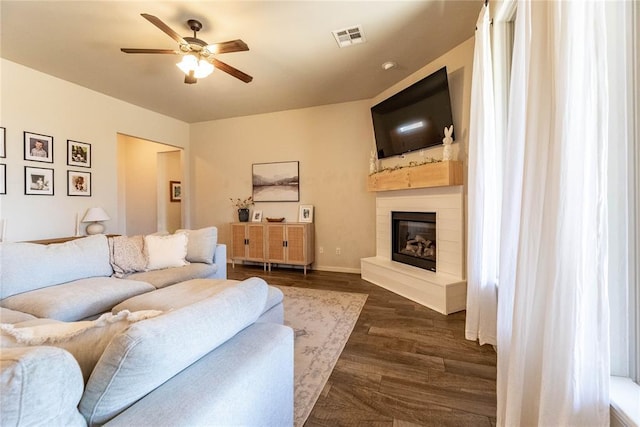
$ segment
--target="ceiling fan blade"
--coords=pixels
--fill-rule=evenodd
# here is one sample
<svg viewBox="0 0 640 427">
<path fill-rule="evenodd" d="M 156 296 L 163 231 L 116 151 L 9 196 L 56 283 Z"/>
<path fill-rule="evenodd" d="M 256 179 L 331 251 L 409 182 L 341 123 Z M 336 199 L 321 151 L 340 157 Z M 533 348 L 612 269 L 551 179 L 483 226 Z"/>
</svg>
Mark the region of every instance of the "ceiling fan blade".
<svg viewBox="0 0 640 427">
<path fill-rule="evenodd" d="M 180 54 L 180 52 L 174 50 L 168 49 L 155 49 L 133 48 L 121 48 L 120 50 L 125 53 L 138 54 Z"/>
<path fill-rule="evenodd" d="M 244 42 L 239 39 L 230 41 L 218 43 L 214 43 L 207 46 L 208 51 L 214 54 L 218 54 L 234 52 L 243 51 L 248 51 L 249 49 L 248 45 Z"/>
<path fill-rule="evenodd" d="M 158 28 L 168 35 L 182 46 L 184 45 L 186 46 L 190 45 L 182 37 L 157 17 L 146 13 L 142 13 L 141 16 L 143 17 L 153 24 Z"/>
<path fill-rule="evenodd" d="M 232 76 L 237 78 L 246 83 L 252 82 L 253 77 L 229 65 L 214 58 L 209 59 L 215 67 L 231 75 Z"/>
</svg>

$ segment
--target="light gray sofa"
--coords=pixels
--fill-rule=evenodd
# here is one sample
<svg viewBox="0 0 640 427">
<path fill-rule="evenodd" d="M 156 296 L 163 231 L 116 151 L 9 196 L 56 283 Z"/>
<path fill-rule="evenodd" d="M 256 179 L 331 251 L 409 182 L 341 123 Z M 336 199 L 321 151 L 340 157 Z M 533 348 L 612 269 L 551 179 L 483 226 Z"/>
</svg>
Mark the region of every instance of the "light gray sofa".
<svg viewBox="0 0 640 427">
<path fill-rule="evenodd" d="M 125 278 L 111 277 L 114 271 L 109 263 L 109 246 L 105 236 L 93 236 L 59 245 L 44 246 L 26 243 L 0 243 L 0 318 L 2 325 L 0 364 L 0 425 L 121 425 L 125 426 L 166 425 L 237 425 L 284 426 L 293 424 L 293 332 L 283 325 L 282 292 L 257 277 L 240 282 L 221 279 L 197 278 L 184 266 L 131 274 Z M 42 344 L 21 342 L 9 332 L 33 333 L 85 325 L 91 326 L 77 335 L 69 334 L 63 338 L 48 337 Z M 147 313 L 140 310 L 160 310 L 152 317 L 141 320 L 122 320 L 121 313 Z M 219 274 L 221 264 L 226 268 L 225 245 L 216 245 L 215 260 L 222 260 L 213 274 Z M 156 285 L 140 280 L 148 272 Z M 115 320 L 111 323 L 101 321 L 108 316 Z M 163 271 L 171 276 L 171 280 L 161 277 Z"/>
</svg>

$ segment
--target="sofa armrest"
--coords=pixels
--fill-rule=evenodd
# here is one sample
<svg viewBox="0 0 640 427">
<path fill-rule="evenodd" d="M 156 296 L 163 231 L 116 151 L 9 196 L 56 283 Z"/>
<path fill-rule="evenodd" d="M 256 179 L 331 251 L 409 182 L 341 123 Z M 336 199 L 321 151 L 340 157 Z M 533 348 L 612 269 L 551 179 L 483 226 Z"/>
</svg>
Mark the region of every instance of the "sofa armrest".
<svg viewBox="0 0 640 427">
<path fill-rule="evenodd" d="M 70 353 L 60 348 L 44 346 L 2 348 L 0 355 L 0 406 L 0 425 L 7 426 L 35 425 L 68 426 L 87 426 L 77 407 L 83 392 L 84 383 L 79 365 Z"/>
<path fill-rule="evenodd" d="M 217 244 L 214 255 L 214 262 L 217 266 L 217 270 L 215 274 L 210 278 L 223 279 L 227 279 L 227 252 L 225 244 Z"/>
<path fill-rule="evenodd" d="M 266 323 L 257 323 L 250 326 L 179 373 L 107 423 L 105 427 L 126 427 L 140 425 L 166 425 L 267 426 L 271 427 L 292 426 L 294 412 L 293 353 L 294 341 L 292 328 L 281 325 Z"/>
</svg>

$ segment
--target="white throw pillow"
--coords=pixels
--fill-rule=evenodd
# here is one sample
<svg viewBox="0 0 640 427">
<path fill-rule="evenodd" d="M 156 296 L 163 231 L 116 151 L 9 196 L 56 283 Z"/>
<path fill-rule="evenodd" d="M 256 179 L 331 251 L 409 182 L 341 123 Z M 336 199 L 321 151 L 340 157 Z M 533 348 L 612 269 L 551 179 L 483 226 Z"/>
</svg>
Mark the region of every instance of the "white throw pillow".
<svg viewBox="0 0 640 427">
<path fill-rule="evenodd" d="M 209 264 L 213 264 L 213 261 L 215 250 L 217 243 L 217 227 L 207 227 L 202 229 L 194 230 L 182 229 L 176 231 L 176 234 L 181 233 L 186 234 L 188 238 L 187 251 L 186 260 L 190 262 L 197 262 Z"/>
<path fill-rule="evenodd" d="M 174 267 L 180 267 L 189 264 L 186 260 L 188 237 L 184 234 L 178 234 L 163 236 L 157 236 L 149 235 L 145 236 L 145 250 L 147 254 L 147 270 L 155 270 Z"/>
</svg>

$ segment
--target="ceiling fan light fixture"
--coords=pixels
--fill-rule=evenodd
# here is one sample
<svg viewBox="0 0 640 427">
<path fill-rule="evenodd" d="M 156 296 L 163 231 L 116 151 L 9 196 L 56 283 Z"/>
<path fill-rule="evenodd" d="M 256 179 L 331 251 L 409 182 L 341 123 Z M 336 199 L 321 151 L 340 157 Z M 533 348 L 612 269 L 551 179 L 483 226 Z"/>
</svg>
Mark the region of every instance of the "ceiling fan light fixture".
<svg viewBox="0 0 640 427">
<path fill-rule="evenodd" d="M 179 63 L 175 64 L 188 76 L 189 72 L 194 70 L 198 67 L 198 63 L 197 58 L 193 55 L 184 55 Z"/>
<path fill-rule="evenodd" d="M 198 60 L 195 55 L 184 55 L 180 63 L 175 64 L 188 76 L 193 75 L 197 79 L 206 77 L 212 73 L 214 69 L 214 66 L 206 60 L 202 58 Z"/>
<path fill-rule="evenodd" d="M 206 77 L 211 74 L 214 70 L 214 66 L 211 63 L 204 59 L 200 59 L 198 63 L 198 66 L 195 71 L 195 77 L 198 78 L 202 78 Z"/>
</svg>

